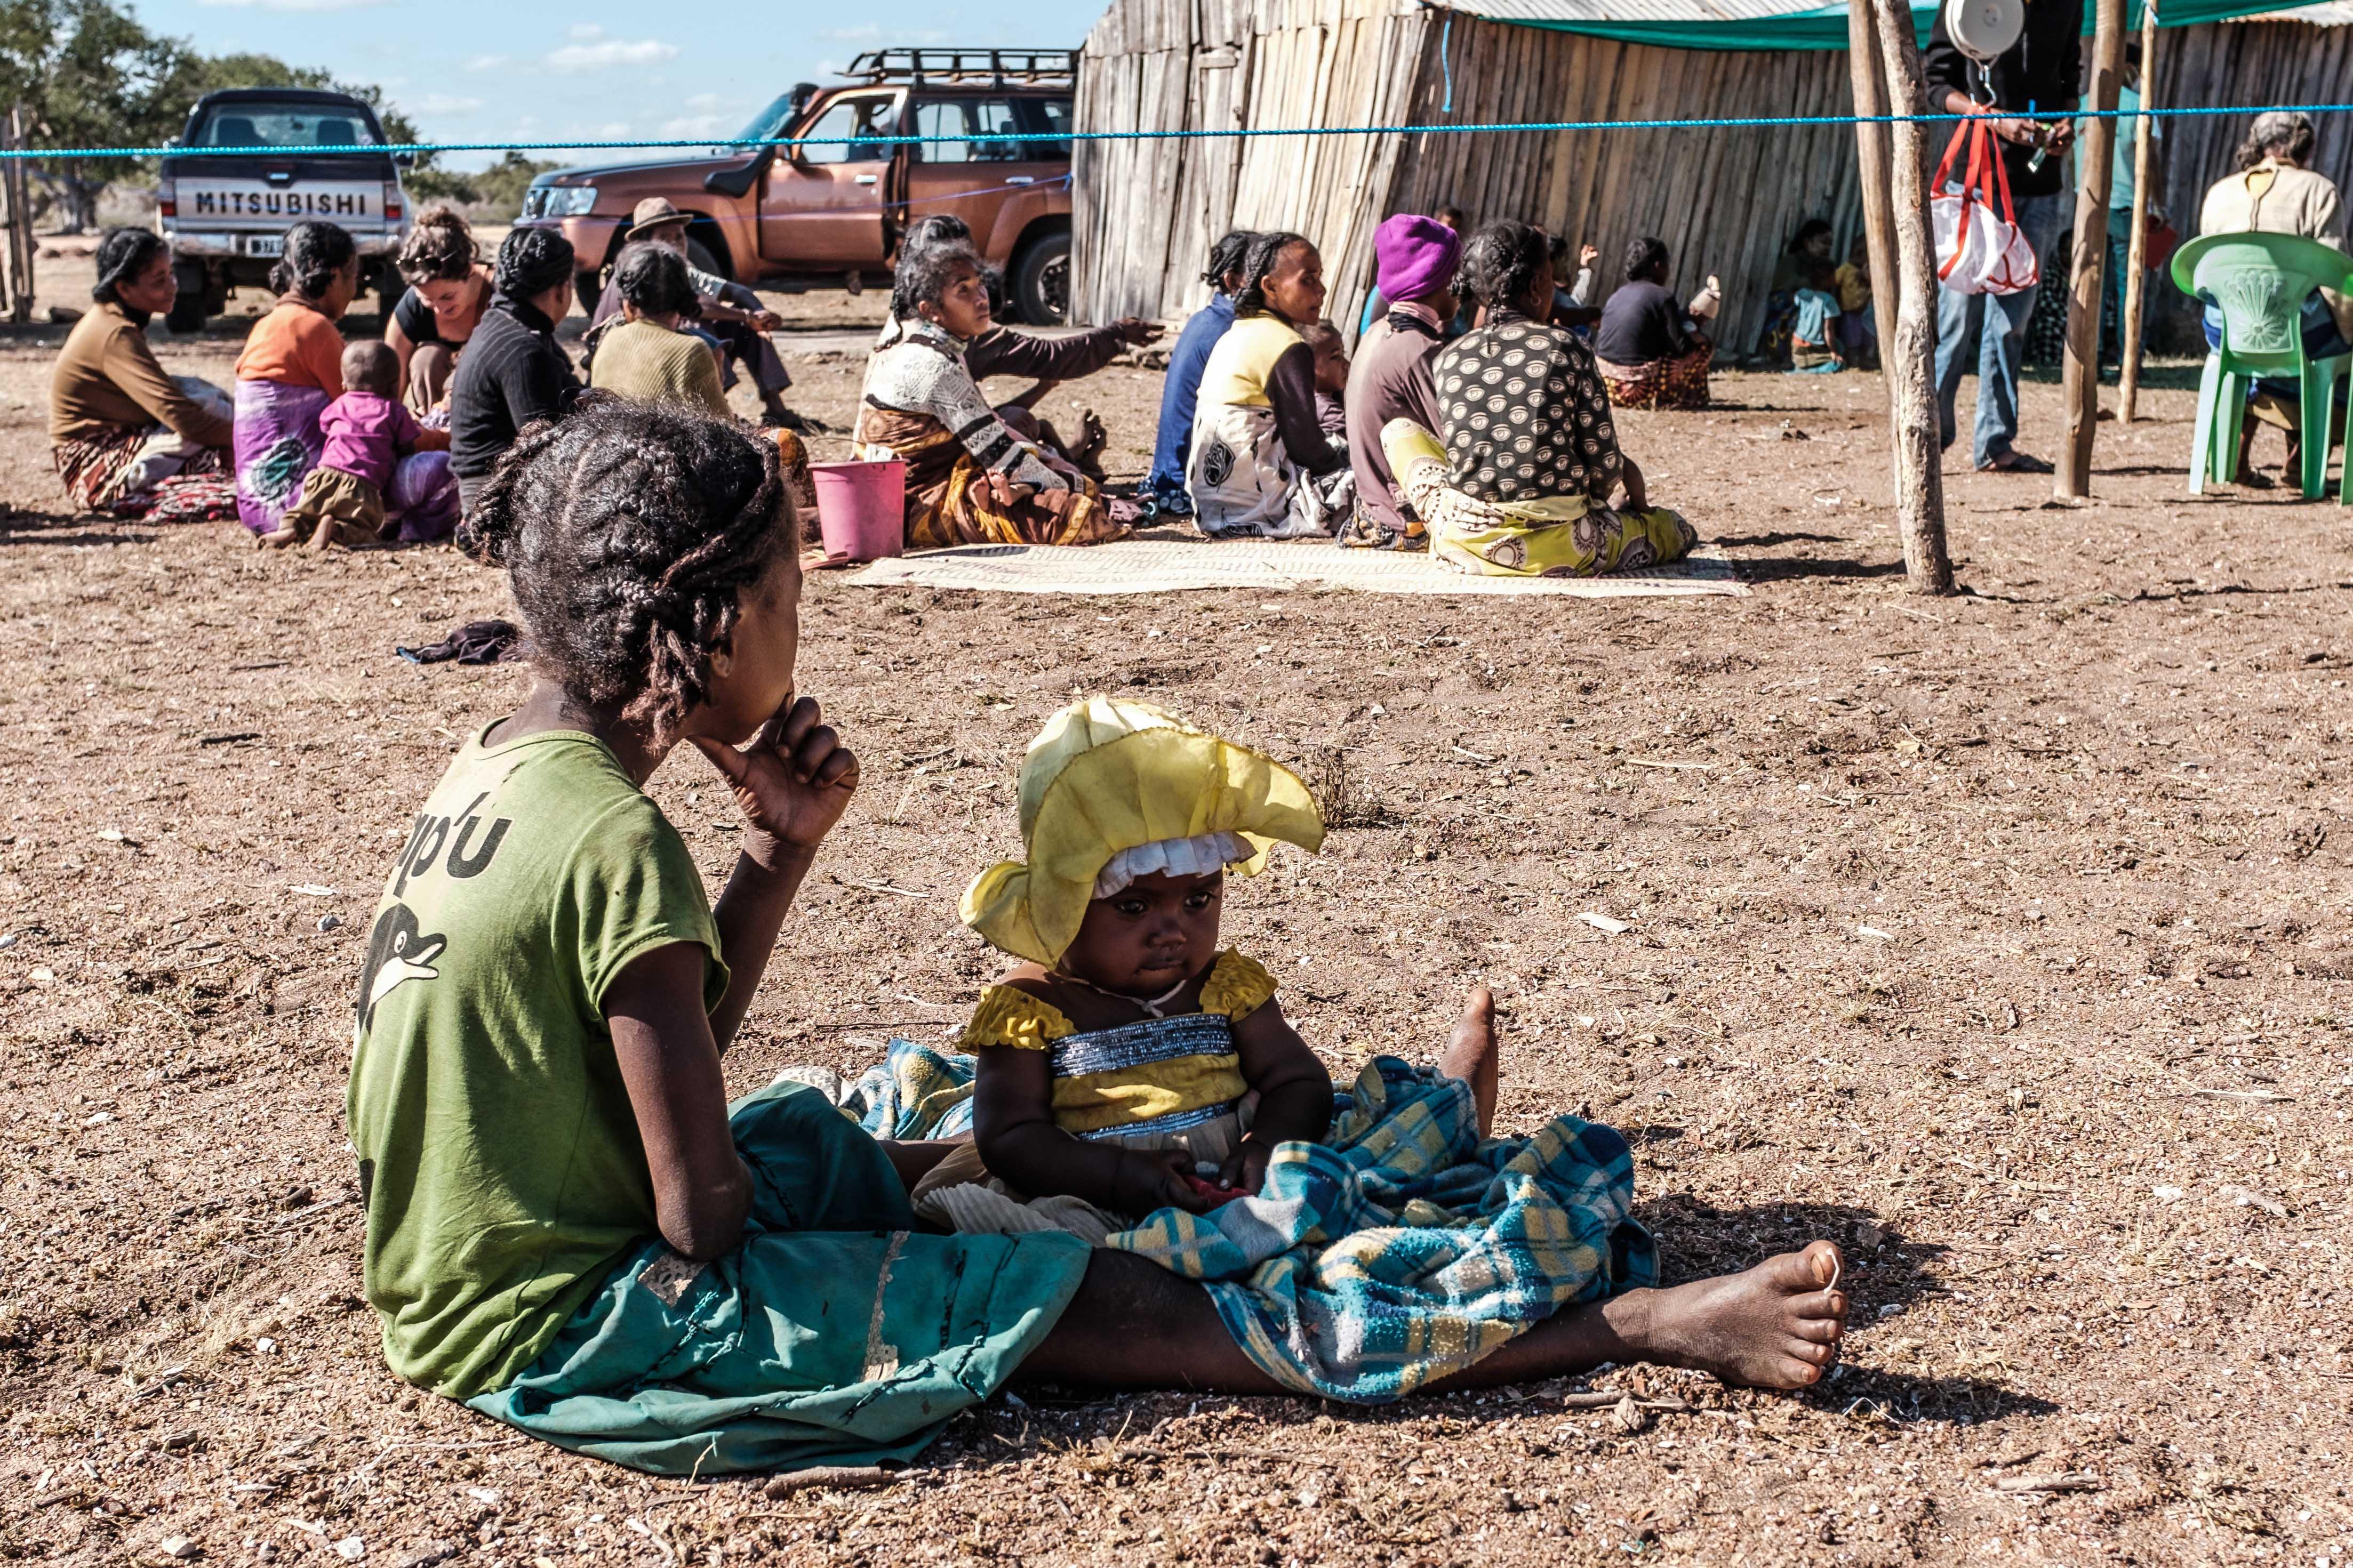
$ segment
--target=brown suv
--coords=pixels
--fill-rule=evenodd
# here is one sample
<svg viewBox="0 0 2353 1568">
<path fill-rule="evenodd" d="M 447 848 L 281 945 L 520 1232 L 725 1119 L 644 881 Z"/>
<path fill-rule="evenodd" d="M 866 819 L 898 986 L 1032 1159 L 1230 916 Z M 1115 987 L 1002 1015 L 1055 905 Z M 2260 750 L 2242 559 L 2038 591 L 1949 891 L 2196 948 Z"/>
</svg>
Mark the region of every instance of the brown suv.
<svg viewBox="0 0 2353 1568">
<path fill-rule="evenodd" d="M 1007 291 L 1018 319 L 1036 324 L 1061 323 L 1068 312 L 1071 204 L 1070 142 L 1002 140 L 1008 135 L 1067 136 L 1072 124 L 1075 50 L 913 48 L 872 51 L 857 58 L 840 86 L 799 85 L 760 112 L 738 141 L 784 141 L 751 154 L 717 147 L 707 156 L 562 170 L 540 175 L 527 192 L 519 224 L 559 227 L 575 247 L 583 270 L 582 300 L 595 301 L 594 276 L 611 263 L 637 202 L 661 195 L 695 217 L 688 235 L 697 265 L 741 282 L 786 288 L 827 286 L 854 278 L 885 287 L 899 233 L 913 217 L 951 212 L 969 224 L 979 249 L 1004 271 Z M 898 136 L 946 138 L 921 143 L 859 141 Z"/>
</svg>

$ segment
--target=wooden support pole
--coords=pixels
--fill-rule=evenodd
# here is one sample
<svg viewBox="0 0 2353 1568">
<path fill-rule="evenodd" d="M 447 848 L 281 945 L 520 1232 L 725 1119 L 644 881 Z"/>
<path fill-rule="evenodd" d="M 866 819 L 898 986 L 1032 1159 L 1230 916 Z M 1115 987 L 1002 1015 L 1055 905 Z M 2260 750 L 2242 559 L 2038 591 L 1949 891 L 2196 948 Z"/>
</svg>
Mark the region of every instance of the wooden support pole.
<svg viewBox="0 0 2353 1568">
<path fill-rule="evenodd" d="M 2075 151 L 2080 186 L 2075 218 L 2063 383 L 2063 405 L 2066 413 L 2064 449 L 2054 474 L 2054 494 L 2062 501 L 2087 498 L 2098 409 L 2097 363 L 2107 244 L 2107 213 L 2116 132 L 2115 120 L 2096 115 L 2086 121 Z M 2123 52 L 2125 0 L 2097 0 L 2090 97 L 2092 109 L 2112 112 L 2116 106 Z"/>
<path fill-rule="evenodd" d="M 1910 590 L 1923 595 L 1949 595 L 1955 591 L 1946 536 L 1941 479 L 1942 456 L 1935 390 L 1936 289 L 1929 232 L 1926 144 L 1922 125 L 1916 120 L 1891 125 L 1888 180 L 1896 261 L 1885 284 L 1874 278 L 1874 289 L 1892 285 L 1898 294 L 1894 337 L 1882 344 L 1891 391 L 1890 412 L 1899 528 Z M 1850 0 L 1857 7 L 1868 6 L 1879 49 L 1890 112 L 1917 115 L 1928 110 L 1927 96 L 1908 5 L 1898 0 Z"/>
<path fill-rule="evenodd" d="M 1894 381 L 1887 352 L 1895 337 L 1900 272 L 1896 259 L 1892 189 L 1889 184 L 1890 127 L 1884 123 L 1856 125 L 1859 188 L 1873 288 L 1872 307 L 1891 410 L 1894 405 Z M 1871 17 L 1862 5 L 1849 5 L 1849 53 L 1853 113 L 1860 118 L 1883 117 L 1888 112 L 1885 72 Z"/>
<path fill-rule="evenodd" d="M 2123 340 L 2117 417 L 2121 424 L 2134 421 L 2141 365 L 2147 274 L 2147 234 L 2151 196 L 2150 180 L 2155 123 L 2149 110 L 2156 107 L 2152 97 L 2157 80 L 2158 0 L 2144 0 L 2140 37 L 2139 110 L 2135 121 L 2134 192 L 2121 327 Z"/>
<path fill-rule="evenodd" d="M 9 159 L 5 169 L 8 248 L 8 317 L 13 323 L 22 325 L 31 322 L 36 299 L 35 269 L 37 248 L 32 228 L 29 171 L 23 159 Z M 11 107 L 4 128 L 6 147 L 18 150 L 26 144 L 24 112 L 20 105 Z"/>
</svg>

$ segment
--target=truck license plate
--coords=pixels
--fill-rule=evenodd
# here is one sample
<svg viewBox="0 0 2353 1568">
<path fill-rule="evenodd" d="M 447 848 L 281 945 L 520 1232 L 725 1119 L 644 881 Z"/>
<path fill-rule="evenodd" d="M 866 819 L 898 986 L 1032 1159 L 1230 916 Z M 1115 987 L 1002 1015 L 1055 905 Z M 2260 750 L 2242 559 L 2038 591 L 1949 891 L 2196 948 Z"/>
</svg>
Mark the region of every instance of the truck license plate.
<svg viewBox="0 0 2353 1568">
<path fill-rule="evenodd" d="M 280 235 L 258 235 L 245 237 L 243 253 L 251 258 L 278 258 L 282 256 L 283 237 Z"/>
</svg>

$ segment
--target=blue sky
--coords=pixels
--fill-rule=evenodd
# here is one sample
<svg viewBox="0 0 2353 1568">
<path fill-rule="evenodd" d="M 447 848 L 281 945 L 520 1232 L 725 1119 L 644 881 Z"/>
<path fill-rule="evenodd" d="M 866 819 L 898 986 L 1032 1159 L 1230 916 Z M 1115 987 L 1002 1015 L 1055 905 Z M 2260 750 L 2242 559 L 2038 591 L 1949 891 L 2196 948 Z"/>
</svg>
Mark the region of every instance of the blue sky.
<svg viewBox="0 0 2353 1568">
<path fill-rule="evenodd" d="M 132 7 L 152 30 L 190 38 L 208 53 L 255 50 L 381 86 L 432 141 L 728 136 L 796 80 L 825 80 L 862 48 L 944 44 L 1077 47 L 1103 8 L 1102 0 L 1031 0 L 1018 7 L 972 8 L 951 0 L 788 0 L 780 5 L 744 0 L 707 0 L 691 6 L 499 0 L 132 0 Z M 451 165 L 476 168 L 493 155 L 452 156 Z"/>
</svg>

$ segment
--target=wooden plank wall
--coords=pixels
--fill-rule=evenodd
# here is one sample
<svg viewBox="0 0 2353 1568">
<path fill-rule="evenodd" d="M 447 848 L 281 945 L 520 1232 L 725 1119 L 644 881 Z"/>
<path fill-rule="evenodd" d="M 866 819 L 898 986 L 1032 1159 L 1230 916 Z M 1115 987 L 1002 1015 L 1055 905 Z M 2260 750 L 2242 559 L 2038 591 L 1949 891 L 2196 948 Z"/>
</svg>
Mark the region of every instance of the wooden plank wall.
<svg viewBox="0 0 2353 1568">
<path fill-rule="evenodd" d="M 1324 248 L 1333 319 L 1352 329 L 1369 275 L 1371 231 L 1387 214 L 1458 204 L 1477 222 L 1515 216 L 1600 247 L 1599 295 L 1616 285 L 1626 242 L 1654 234 L 1671 247 L 1679 289 L 1715 272 L 1727 291 L 1718 340 L 1743 351 L 1754 342 L 1778 257 L 1799 224 L 1817 215 L 1833 222 L 1840 256 L 1860 226 L 1852 130 L 1826 126 L 1418 136 L 1223 139 L 1081 144 L 1076 187 L 1079 319 L 1185 315 L 1206 298 L 1198 275 L 1208 241 L 1229 226 L 1298 229 Z M 1077 113 L 1082 129 L 1255 127 L 1847 114 L 1851 104 L 1843 52 L 1674 51 L 1454 16 L 1449 38 L 1442 16 L 1405 0 L 1115 0 L 1089 39 Z M 2168 106 L 2353 100 L 2353 29 L 2269 22 L 2209 25 L 2165 32 L 2159 101 Z M 2168 210 L 2190 233 L 2203 190 L 2226 172 L 2247 118 L 2232 115 L 2168 121 Z M 2316 167 L 2353 189 L 2353 116 L 2322 116 Z M 1452 112 L 1441 111 L 1451 69 Z"/>
<path fill-rule="evenodd" d="M 1284 138 L 1082 144 L 1077 166 L 1078 316 L 1091 321 L 1129 313 L 1180 317 L 1203 301 L 1199 263 L 1208 241 L 1229 226 L 1298 229 L 1324 249 L 1333 319 L 1352 327 L 1370 276 L 1372 230 L 1385 215 L 1456 203 L 1477 222 L 1509 216 L 1601 246 L 1603 291 L 1617 281 L 1616 258 L 1636 235 L 1655 233 L 1675 251 L 1678 282 L 1718 272 L 1728 289 L 1722 334 L 1744 346 L 1754 334 L 1777 253 L 1799 221 L 1817 213 L 1832 218 L 1843 241 L 1859 221 L 1851 132 L 1822 129 Z M 1455 16 L 1440 58 L 1444 17 L 1403 0 L 1117 0 L 1089 38 L 1077 112 L 1082 129 L 1394 124 L 1845 112 L 1848 101 L 1842 54 L 1678 52 Z M 1453 112 L 1440 112 L 1451 68 Z"/>
</svg>

